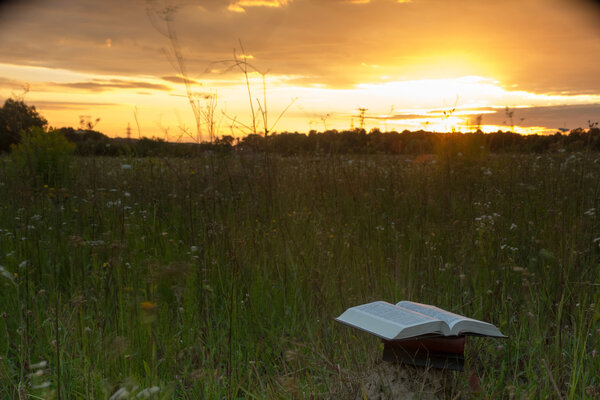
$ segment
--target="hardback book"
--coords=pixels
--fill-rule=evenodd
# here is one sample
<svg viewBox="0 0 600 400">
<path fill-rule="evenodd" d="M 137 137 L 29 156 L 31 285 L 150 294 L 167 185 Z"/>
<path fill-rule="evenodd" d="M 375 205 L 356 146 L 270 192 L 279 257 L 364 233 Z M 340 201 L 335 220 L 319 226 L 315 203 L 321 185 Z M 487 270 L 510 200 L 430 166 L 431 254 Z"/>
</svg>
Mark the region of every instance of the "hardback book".
<svg viewBox="0 0 600 400">
<path fill-rule="evenodd" d="M 408 301 L 401 301 L 395 305 L 382 301 L 378 301 L 349 308 L 334 320 L 367 332 L 386 340 L 400 340 L 425 336 L 451 336 L 474 335 L 504 338 L 507 337 L 501 333 L 497 327 L 490 323 L 477 320 L 453 313 L 434 306 Z"/>
<path fill-rule="evenodd" d="M 421 337 L 390 341 L 382 339 L 384 345 L 383 356 L 383 360 L 392 363 L 399 363 L 416 366 L 429 368 L 444 369 L 463 371 L 465 359 L 464 355 L 465 341 L 465 336 L 435 336 L 433 337 Z"/>
</svg>

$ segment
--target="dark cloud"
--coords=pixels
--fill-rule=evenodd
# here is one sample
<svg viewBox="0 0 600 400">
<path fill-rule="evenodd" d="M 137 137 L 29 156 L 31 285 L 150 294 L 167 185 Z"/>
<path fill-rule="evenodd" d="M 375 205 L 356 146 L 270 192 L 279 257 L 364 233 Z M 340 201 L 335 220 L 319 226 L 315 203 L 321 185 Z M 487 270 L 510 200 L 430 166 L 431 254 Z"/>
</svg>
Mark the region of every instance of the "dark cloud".
<svg viewBox="0 0 600 400">
<path fill-rule="evenodd" d="M 600 35 L 594 15 L 584 0 L 507 0 L 497 1 L 461 0 L 414 0 L 408 3 L 400 3 L 394 0 L 373 0 L 367 4 L 338 0 L 294 0 L 281 7 L 243 6 L 245 13 L 230 12 L 227 8 L 238 0 L 156 1 L 152 3 L 142 0 L 119 1 L 115 0 L 48 0 L 7 8 L 0 28 L 3 62 L 21 65 L 35 65 L 101 74 L 171 76 L 176 72 L 162 50 L 169 48 L 168 39 L 158 31 L 164 31 L 164 21 L 155 17 L 153 21 L 147 12 L 149 5 L 159 10 L 170 4 L 179 5 L 173 21 L 188 71 L 194 79 L 201 80 L 207 76 L 205 72 L 214 61 L 231 59 L 240 39 L 257 67 L 270 73 L 298 76 L 301 83 L 345 87 L 364 81 L 377 79 L 377 74 L 385 74 L 397 79 L 411 79 L 426 73 L 437 56 L 441 64 L 436 71 L 444 70 L 445 55 L 472 57 L 491 67 L 489 75 L 508 84 L 518 83 L 521 89 L 545 93 L 600 93 L 600 64 L 596 61 L 600 50 Z M 361 63 L 381 65 L 381 70 L 366 70 Z M 473 67 L 469 74 L 484 74 Z"/>
<path fill-rule="evenodd" d="M 550 129 L 554 129 L 563 128 L 572 129 L 580 127 L 588 128 L 588 121 L 595 122 L 600 120 L 600 104 L 590 104 L 586 105 L 566 105 L 514 108 L 510 110 L 513 114 L 512 124 L 523 127 L 546 127 Z M 468 110 L 459 110 L 462 114 L 456 116 L 474 119 L 472 118 L 482 115 L 482 125 L 501 125 L 510 126 L 511 122 L 506 113 L 504 108 L 482 107 Z M 428 118 L 441 118 L 443 115 L 441 111 L 434 110 L 422 113 L 395 113 L 391 115 L 369 116 L 368 119 L 382 121 L 398 121 Z"/>
<path fill-rule="evenodd" d="M 113 106 L 117 103 L 97 102 L 73 102 L 53 101 L 49 101 L 37 100 L 35 103 L 36 107 L 42 110 L 84 110 L 88 109 L 92 107 L 102 107 Z"/>
<path fill-rule="evenodd" d="M 600 104 L 591 104 L 589 105 L 563 105 L 539 107 L 517 108 L 513 109 L 513 121 L 515 125 L 527 127 L 532 126 L 543 126 L 551 128 L 566 128 L 573 129 L 579 127 L 588 128 L 588 121 L 596 122 L 600 120 Z M 483 117 L 483 124 L 495 124 L 500 125 L 509 123 L 504 109 L 498 109 L 495 114 L 485 114 Z"/>
<path fill-rule="evenodd" d="M 170 90 L 169 86 L 164 85 L 138 81 L 130 81 L 115 79 L 111 79 L 109 80 L 95 80 L 82 82 L 52 83 L 49 85 L 88 91 L 97 92 L 108 91 L 118 89 L 148 89 L 166 91 Z"/>
</svg>

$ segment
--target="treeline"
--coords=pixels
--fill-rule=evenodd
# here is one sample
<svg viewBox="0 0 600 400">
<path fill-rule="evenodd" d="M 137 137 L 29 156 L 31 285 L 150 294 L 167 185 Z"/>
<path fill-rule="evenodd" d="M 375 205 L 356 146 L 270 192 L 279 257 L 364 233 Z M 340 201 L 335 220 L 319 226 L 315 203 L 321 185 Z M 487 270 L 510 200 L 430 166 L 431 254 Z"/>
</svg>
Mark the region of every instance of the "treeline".
<svg viewBox="0 0 600 400">
<path fill-rule="evenodd" d="M 195 156 L 208 151 L 221 153 L 234 152 L 259 153 L 268 152 L 286 155 L 311 154 L 397 154 L 415 155 L 439 153 L 439 147 L 446 147 L 465 152 L 481 149 L 494 153 L 538 153 L 558 151 L 600 151 L 600 129 L 595 127 L 587 130 L 579 129 L 563 134 L 559 132 L 553 135 L 523 135 L 515 133 L 498 131 L 493 133 L 437 133 L 424 131 L 382 132 L 375 130 L 368 132 L 363 130 L 314 132 L 306 133 L 282 133 L 265 136 L 253 134 L 240 138 L 225 135 L 211 143 L 175 143 L 155 138 L 130 139 L 110 138 L 97 131 L 89 130 L 76 130 L 72 128 L 60 128 L 57 132 L 76 145 L 76 153 L 82 155 L 93 155 L 116 156 L 120 155 L 149 156 L 173 156 L 180 157 Z"/>
<path fill-rule="evenodd" d="M 368 132 L 359 129 L 343 131 L 331 130 L 323 132 L 311 131 L 307 134 L 301 133 L 279 133 L 267 135 L 250 134 L 242 138 L 223 136 L 210 143 L 175 143 L 156 138 L 127 139 L 121 138 L 112 138 L 92 129 L 77 129 L 69 127 L 49 130 L 54 133 L 62 136 L 75 145 L 75 153 L 79 155 L 117 156 L 125 155 L 140 156 L 164 156 L 187 157 L 199 155 L 205 152 L 269 152 L 286 155 L 307 154 L 401 154 L 414 155 L 440 153 L 441 148 L 458 152 L 473 152 L 479 149 L 494 153 L 539 153 L 557 151 L 600 151 L 600 130 L 596 123 L 588 129 L 579 128 L 566 133 L 557 132 L 553 135 L 523 135 L 511 132 L 484 133 L 480 131 L 472 133 L 438 133 L 425 131 L 381 132 L 377 128 Z M 8 99 L 0 110 L 0 152 L 7 152 L 21 141 L 23 135 L 34 127 L 48 129 L 46 120 L 38 114 L 34 106 L 28 106 L 21 100 Z"/>
<path fill-rule="evenodd" d="M 296 133 L 286 133 L 276 134 L 265 137 L 258 135 L 249 135 L 240 140 L 236 147 L 243 151 L 269 151 L 284 154 L 321 153 L 342 154 L 401 154 L 418 155 L 438 152 L 440 146 L 453 148 L 458 151 L 462 149 L 467 150 L 477 147 L 496 153 L 506 152 L 529 153 L 539 153 L 564 149 L 568 151 L 595 150 L 600 152 L 600 129 L 596 127 L 589 129 L 577 129 L 565 134 L 558 132 L 553 135 L 523 135 L 511 132 L 484 133 L 480 131 L 472 133 L 440 133 L 425 131 L 381 132 L 377 128 L 367 133 L 363 130 L 339 131 L 333 130 L 322 132 L 312 131 L 308 134 Z"/>
</svg>

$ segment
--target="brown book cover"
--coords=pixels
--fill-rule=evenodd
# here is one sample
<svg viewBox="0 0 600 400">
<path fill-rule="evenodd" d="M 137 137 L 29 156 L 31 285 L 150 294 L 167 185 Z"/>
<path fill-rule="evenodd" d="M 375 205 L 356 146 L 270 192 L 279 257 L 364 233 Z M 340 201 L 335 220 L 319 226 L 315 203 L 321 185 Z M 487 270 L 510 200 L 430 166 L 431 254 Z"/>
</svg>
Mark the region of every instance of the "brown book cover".
<svg viewBox="0 0 600 400">
<path fill-rule="evenodd" d="M 383 359 L 388 362 L 442 369 L 449 369 L 463 371 L 464 367 L 464 354 L 465 336 L 451 336 L 449 337 L 439 336 L 416 338 L 401 340 L 383 340 L 384 346 L 384 350 Z"/>
</svg>

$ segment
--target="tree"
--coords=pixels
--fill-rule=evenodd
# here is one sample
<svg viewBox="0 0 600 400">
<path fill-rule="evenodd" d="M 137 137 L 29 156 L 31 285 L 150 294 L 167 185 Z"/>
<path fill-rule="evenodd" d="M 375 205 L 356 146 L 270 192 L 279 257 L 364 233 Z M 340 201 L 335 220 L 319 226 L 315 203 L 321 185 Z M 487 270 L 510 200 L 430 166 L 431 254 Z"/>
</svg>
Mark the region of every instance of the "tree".
<svg viewBox="0 0 600 400">
<path fill-rule="evenodd" d="M 30 130 L 33 127 L 45 128 L 47 125 L 47 120 L 39 114 L 34 106 L 28 106 L 24 101 L 8 98 L 0 109 L 0 152 L 5 152 L 9 151 L 11 146 L 21 142 L 22 132 Z"/>
</svg>

